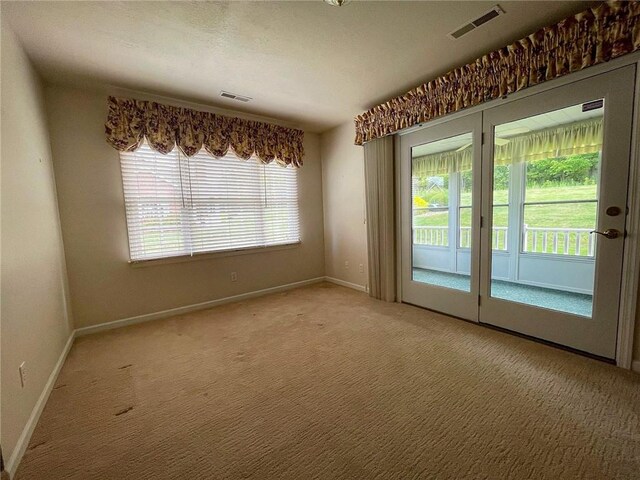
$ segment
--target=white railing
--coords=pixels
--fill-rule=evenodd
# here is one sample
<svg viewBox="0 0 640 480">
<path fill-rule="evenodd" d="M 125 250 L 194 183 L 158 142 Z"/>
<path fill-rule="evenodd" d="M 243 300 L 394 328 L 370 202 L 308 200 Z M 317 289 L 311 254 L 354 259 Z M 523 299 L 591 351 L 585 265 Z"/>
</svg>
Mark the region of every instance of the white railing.
<svg viewBox="0 0 640 480">
<path fill-rule="evenodd" d="M 415 226 L 413 230 L 413 243 L 420 245 L 438 246 L 445 247 L 449 245 L 448 226 Z M 492 248 L 496 250 L 507 250 L 507 227 L 493 227 Z M 460 227 L 459 236 L 459 248 L 471 248 L 471 227 Z"/>
<path fill-rule="evenodd" d="M 538 253 L 559 254 L 579 256 L 594 256 L 594 239 L 588 228 L 570 228 L 530 227 L 523 225 L 523 252 L 530 253 Z M 445 247 L 449 245 L 449 231 L 448 226 L 414 226 L 413 231 L 413 243 L 419 245 L 439 246 Z M 508 227 L 492 227 L 492 249 L 497 250 L 508 250 Z M 471 248 L 471 227 L 460 227 L 459 236 L 459 248 Z"/>
<path fill-rule="evenodd" d="M 413 244 L 435 246 L 448 246 L 448 226 L 416 226 L 413 230 Z"/>
<path fill-rule="evenodd" d="M 507 250 L 508 246 L 508 227 L 492 227 L 492 250 Z M 471 227 L 460 227 L 460 241 L 459 248 L 471 248 Z"/>
<path fill-rule="evenodd" d="M 548 253 L 581 256 L 593 256 L 594 252 L 594 237 L 589 232 L 592 230 L 588 228 L 564 228 L 530 227 L 523 225 L 523 251 L 530 253 Z"/>
</svg>

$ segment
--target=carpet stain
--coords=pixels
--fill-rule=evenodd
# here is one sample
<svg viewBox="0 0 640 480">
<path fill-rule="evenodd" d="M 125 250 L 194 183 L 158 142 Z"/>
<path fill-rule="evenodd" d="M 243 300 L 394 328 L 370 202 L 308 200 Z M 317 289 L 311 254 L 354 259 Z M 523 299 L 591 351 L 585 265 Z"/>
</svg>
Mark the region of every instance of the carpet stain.
<svg viewBox="0 0 640 480">
<path fill-rule="evenodd" d="M 127 413 L 134 409 L 133 405 L 115 413 L 115 416 L 119 416 Z"/>
<path fill-rule="evenodd" d="M 44 441 L 42 441 L 34 444 L 30 444 L 28 448 L 29 451 L 34 450 L 46 444 L 48 442 Z"/>
</svg>

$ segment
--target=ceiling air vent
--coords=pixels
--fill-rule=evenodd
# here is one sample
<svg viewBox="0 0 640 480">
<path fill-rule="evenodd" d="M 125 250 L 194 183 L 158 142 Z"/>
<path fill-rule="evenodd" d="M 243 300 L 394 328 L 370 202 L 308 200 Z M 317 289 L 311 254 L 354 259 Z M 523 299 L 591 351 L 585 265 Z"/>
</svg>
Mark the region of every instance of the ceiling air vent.
<svg viewBox="0 0 640 480">
<path fill-rule="evenodd" d="M 468 33 L 476 28 L 505 13 L 503 9 L 498 5 L 496 5 L 491 9 L 473 20 L 458 28 L 452 32 L 448 34 L 452 39 L 457 39 Z"/>
<path fill-rule="evenodd" d="M 221 97 L 230 99 L 246 103 L 247 102 L 248 102 L 253 99 L 251 97 L 235 94 L 225 91 L 221 91 L 220 94 Z"/>
</svg>

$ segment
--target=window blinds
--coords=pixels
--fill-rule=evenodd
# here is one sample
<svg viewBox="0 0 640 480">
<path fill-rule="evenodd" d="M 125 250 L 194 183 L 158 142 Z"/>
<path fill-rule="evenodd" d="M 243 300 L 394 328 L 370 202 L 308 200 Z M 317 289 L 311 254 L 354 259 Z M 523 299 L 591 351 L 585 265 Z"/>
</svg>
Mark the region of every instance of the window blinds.
<svg viewBox="0 0 640 480">
<path fill-rule="evenodd" d="M 176 149 L 166 155 L 155 152 L 146 142 L 134 152 L 120 152 L 131 261 L 136 261 L 220 251 L 296 243 L 300 241 L 297 178 L 297 168 L 283 167 L 273 162 L 266 165 L 253 158 L 243 161 L 230 152 L 223 158 L 213 158 L 204 151 L 189 158 Z"/>
</svg>

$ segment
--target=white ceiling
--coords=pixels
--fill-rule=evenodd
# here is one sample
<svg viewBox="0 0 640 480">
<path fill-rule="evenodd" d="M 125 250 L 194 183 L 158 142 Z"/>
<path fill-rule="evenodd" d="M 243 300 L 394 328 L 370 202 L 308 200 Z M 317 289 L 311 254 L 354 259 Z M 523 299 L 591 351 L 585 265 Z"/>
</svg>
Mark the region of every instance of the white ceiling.
<svg viewBox="0 0 640 480">
<path fill-rule="evenodd" d="M 582 10 L 594 2 L 524 1 L 499 2 L 507 13 L 457 40 L 450 39 L 446 34 L 494 6 L 494 1 L 451 2 L 447 1 L 355 1 L 343 8 L 332 7 L 319 0 L 307 1 L 219 2 L 1 2 L 2 16 L 16 33 L 36 67 L 47 82 L 83 85 L 109 85 L 277 118 L 317 133 L 349 120 L 356 114 L 483 54 L 520 38 L 534 30 Z M 220 89 L 251 97 L 253 101 L 247 104 L 219 98 Z"/>
</svg>

